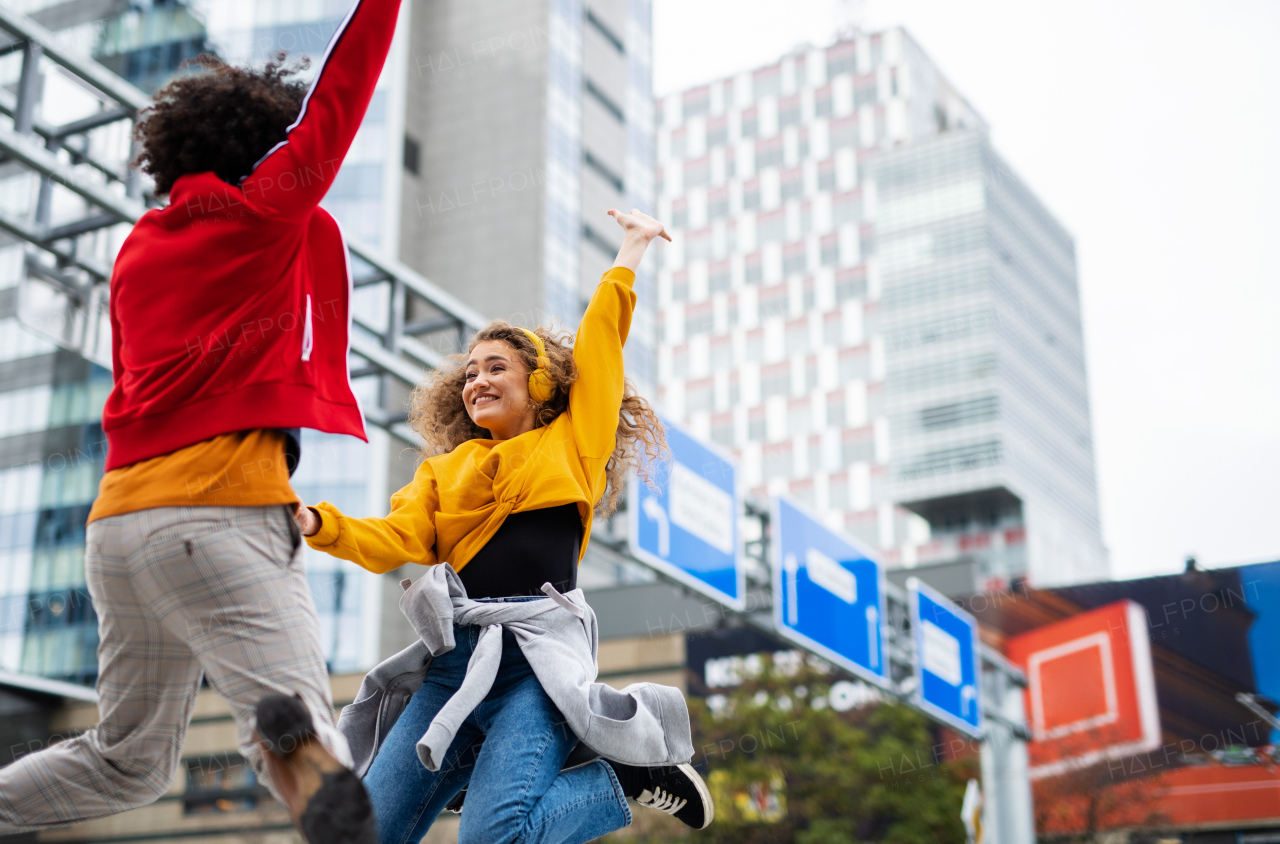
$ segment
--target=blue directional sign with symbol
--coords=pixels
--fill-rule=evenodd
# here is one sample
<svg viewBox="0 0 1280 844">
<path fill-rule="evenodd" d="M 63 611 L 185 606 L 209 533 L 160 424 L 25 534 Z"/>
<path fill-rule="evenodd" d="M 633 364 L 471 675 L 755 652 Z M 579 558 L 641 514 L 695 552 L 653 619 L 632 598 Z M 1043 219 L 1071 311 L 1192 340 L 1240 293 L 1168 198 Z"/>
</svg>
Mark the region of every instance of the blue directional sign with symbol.
<svg viewBox="0 0 1280 844">
<path fill-rule="evenodd" d="M 913 702 L 928 714 L 972 737 L 981 738 L 983 730 L 976 620 L 952 602 L 915 578 L 907 580 L 916 653 L 916 683 Z"/>
<path fill-rule="evenodd" d="M 887 661 L 883 652 L 884 587 L 881 566 L 852 540 L 832 530 L 787 498 L 774 498 L 771 525 L 771 539 L 775 625 L 781 636 L 818 652 L 836 664 L 873 683 L 887 685 Z"/>
<path fill-rule="evenodd" d="M 671 461 L 655 467 L 656 490 L 638 476 L 632 476 L 629 492 L 629 542 L 632 554 L 661 572 L 737 611 L 745 607 L 745 571 L 741 548 L 738 519 L 741 506 L 734 460 L 664 420 Z"/>
</svg>

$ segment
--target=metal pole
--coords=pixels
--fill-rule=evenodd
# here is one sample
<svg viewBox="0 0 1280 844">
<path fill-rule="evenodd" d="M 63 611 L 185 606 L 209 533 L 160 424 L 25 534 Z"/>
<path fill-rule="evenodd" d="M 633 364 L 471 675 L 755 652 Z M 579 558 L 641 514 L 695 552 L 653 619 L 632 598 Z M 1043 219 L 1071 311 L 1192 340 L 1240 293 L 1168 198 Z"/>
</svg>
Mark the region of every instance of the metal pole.
<svg viewBox="0 0 1280 844">
<path fill-rule="evenodd" d="M 997 662 L 987 662 L 996 669 L 988 673 L 985 691 L 992 708 L 1000 713 L 1000 720 L 990 719 L 981 751 L 981 766 L 984 796 L 983 817 L 984 841 L 993 844 L 1028 844 L 1035 841 L 1033 802 L 1030 782 L 1025 729 L 1017 726 L 1025 723 L 1022 687 Z"/>
<path fill-rule="evenodd" d="M 23 46 L 23 60 L 17 95 L 17 101 L 14 113 L 14 131 L 26 136 L 33 132 L 35 106 L 40 97 L 41 89 L 39 73 L 39 64 L 42 53 L 41 45 L 29 39 Z"/>
</svg>

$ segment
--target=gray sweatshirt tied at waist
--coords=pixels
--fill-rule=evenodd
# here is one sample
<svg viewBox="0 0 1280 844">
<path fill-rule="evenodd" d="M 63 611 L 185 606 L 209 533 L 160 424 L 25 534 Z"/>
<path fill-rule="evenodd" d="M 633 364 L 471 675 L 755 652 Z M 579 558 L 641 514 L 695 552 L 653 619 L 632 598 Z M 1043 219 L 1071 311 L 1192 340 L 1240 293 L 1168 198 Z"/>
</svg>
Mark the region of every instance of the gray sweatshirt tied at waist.
<svg viewBox="0 0 1280 844">
<path fill-rule="evenodd" d="M 421 639 L 373 669 L 365 678 L 355 701 L 343 709 L 338 726 L 350 745 L 359 775 L 365 774 L 383 740 L 424 678 L 431 657 L 446 653 L 455 647 L 454 625 L 474 625 L 482 628 L 461 687 L 441 709 L 417 745 L 418 756 L 428 769 L 437 771 L 461 724 L 493 687 L 501 659 L 503 627 L 512 633 L 546 693 L 581 741 L 605 758 L 627 764 L 649 766 L 687 763 L 693 754 L 688 708 L 680 690 L 652 683 L 635 683 L 619 691 L 597 681 L 598 621 L 579 588 L 562 595 L 548 584 L 542 588 L 551 600 L 508 602 L 480 602 L 469 599 L 457 573 L 447 563 L 434 566 L 402 594 L 399 605 Z"/>
</svg>

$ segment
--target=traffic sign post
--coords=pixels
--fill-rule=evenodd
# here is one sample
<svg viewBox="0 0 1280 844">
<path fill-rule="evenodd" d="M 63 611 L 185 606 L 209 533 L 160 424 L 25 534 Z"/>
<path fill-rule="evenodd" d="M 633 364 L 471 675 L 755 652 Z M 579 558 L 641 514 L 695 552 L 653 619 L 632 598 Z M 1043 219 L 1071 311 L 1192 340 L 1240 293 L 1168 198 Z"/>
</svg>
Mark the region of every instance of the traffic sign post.
<svg viewBox="0 0 1280 844">
<path fill-rule="evenodd" d="M 913 696 L 914 704 L 928 714 L 971 737 L 981 738 L 983 733 L 982 699 L 978 657 L 977 622 L 971 615 L 913 576 L 907 582 L 912 627 L 916 653 L 914 664 L 916 681 Z"/>
<path fill-rule="evenodd" d="M 745 608 L 745 563 L 742 552 L 738 520 L 742 506 L 737 484 L 737 468 L 733 459 L 714 448 L 696 440 L 676 426 L 663 419 L 672 461 L 655 469 L 656 490 L 633 474 L 630 483 L 628 510 L 629 544 L 633 555 L 671 578 L 739 612 Z"/>
<path fill-rule="evenodd" d="M 885 591 L 881 566 L 851 539 L 833 531 L 789 499 L 780 497 L 773 499 L 770 543 L 772 560 L 775 627 L 781 636 L 816 652 L 845 669 L 884 688 L 889 686 L 887 662 L 884 652 L 882 622 L 885 617 Z"/>
</svg>

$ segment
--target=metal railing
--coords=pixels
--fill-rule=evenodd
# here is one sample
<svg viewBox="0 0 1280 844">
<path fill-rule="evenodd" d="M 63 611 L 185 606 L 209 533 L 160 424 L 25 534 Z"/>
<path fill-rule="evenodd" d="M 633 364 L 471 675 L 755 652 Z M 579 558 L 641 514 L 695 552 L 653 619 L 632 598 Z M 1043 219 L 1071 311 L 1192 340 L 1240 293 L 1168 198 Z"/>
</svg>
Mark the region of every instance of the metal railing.
<svg viewBox="0 0 1280 844">
<path fill-rule="evenodd" d="M 111 254 L 103 254 L 102 232 L 131 224 L 160 201 L 147 193 L 141 174 L 129 167 L 128 155 L 112 161 L 98 150 L 103 132 L 126 125 L 129 137 L 140 114 L 151 102 L 147 95 L 93 61 L 60 48 L 51 32 L 33 21 L 0 6 L 0 54 L 20 52 L 23 58 L 16 94 L 0 91 L 0 113 L 12 118 L 12 126 L 0 129 L 0 178 L 32 174 L 38 182 L 30 208 L 24 215 L 0 206 L 0 232 L 27 245 L 18 314 L 33 330 L 110 368 L 109 330 L 106 315 Z M 357 315 L 351 338 L 352 378 L 380 376 L 378 403 L 365 409 L 369 421 L 412 443 L 416 439 L 404 424 L 405 414 L 390 381 L 411 387 L 420 381 L 425 370 L 437 367 L 447 354 L 460 349 L 467 335 L 486 323 L 482 316 L 415 271 L 356 241 L 349 240 L 355 288 L 387 287 L 387 311 L 380 326 Z M 36 118 L 45 87 L 40 76 L 47 70 L 71 80 L 97 104 L 97 110 L 60 124 Z M 54 219 L 54 206 L 67 207 L 69 198 L 79 205 L 79 213 Z"/>
</svg>

